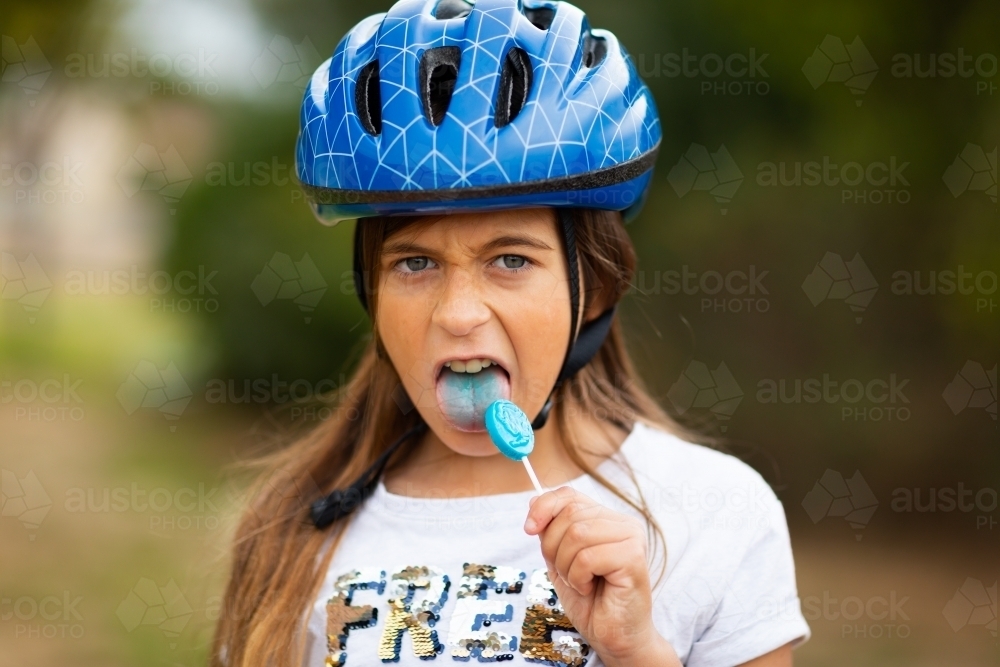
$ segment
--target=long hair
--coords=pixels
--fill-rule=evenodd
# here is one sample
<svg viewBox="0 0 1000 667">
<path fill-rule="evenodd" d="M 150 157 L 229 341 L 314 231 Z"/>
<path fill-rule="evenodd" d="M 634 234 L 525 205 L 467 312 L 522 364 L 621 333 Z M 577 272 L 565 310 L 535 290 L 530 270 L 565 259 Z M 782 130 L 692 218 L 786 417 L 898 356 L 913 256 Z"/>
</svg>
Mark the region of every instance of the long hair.
<svg viewBox="0 0 1000 667">
<path fill-rule="evenodd" d="M 332 417 L 313 432 L 289 446 L 248 463 L 259 473 L 236 529 L 231 554 L 231 568 L 212 648 L 211 667 L 300 666 L 305 644 L 304 626 L 349 518 L 338 521 L 324 531 L 317 530 L 308 519 L 308 504 L 318 496 L 349 485 L 401 434 L 419 422 L 417 410 L 405 412 L 398 407 L 401 380 L 379 344 L 377 320 L 371 338 L 346 385 L 339 391 Z M 662 534 L 635 483 L 634 493 L 622 491 L 594 469 L 570 425 L 574 414 L 586 413 L 629 432 L 637 420 L 673 432 L 681 431 L 648 393 L 629 358 L 619 323 L 615 320 L 604 343 L 592 361 L 555 391 L 552 428 L 558 429 L 569 457 L 577 466 L 645 517 L 655 552 L 662 550 L 660 578 L 666 568 L 666 546 Z M 619 301 L 631 286 L 636 264 L 636 254 L 618 213 L 588 209 L 572 209 L 578 256 L 585 292 L 581 295 L 585 313 L 599 312 Z M 359 224 L 361 271 L 371 314 L 376 312 L 379 258 L 386 238 L 421 219 L 395 216 L 366 219 Z M 389 464 L 390 469 L 406 460 L 403 450 Z"/>
</svg>

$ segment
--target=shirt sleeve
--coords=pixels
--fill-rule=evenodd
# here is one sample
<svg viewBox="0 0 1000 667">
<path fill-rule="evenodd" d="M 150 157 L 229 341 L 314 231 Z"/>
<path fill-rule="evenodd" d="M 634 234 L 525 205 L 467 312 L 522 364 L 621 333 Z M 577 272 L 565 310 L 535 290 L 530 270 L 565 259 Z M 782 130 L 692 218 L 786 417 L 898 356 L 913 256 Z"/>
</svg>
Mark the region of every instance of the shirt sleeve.
<svg viewBox="0 0 1000 667">
<path fill-rule="evenodd" d="M 794 563 L 784 509 L 769 487 L 766 496 L 767 511 L 758 515 L 759 523 L 741 560 L 722 589 L 721 599 L 709 625 L 693 644 L 685 667 L 714 667 L 739 665 L 764 655 L 790 642 L 795 646 L 807 640 L 812 633 L 802 614 L 796 586 Z"/>
</svg>

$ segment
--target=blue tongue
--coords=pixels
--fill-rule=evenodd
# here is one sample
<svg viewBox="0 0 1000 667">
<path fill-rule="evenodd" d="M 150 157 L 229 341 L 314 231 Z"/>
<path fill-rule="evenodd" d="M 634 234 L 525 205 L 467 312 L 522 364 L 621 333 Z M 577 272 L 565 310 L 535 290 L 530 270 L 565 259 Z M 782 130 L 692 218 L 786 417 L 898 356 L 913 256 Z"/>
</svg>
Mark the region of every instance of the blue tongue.
<svg viewBox="0 0 1000 667">
<path fill-rule="evenodd" d="M 449 420 L 460 428 L 468 430 L 479 430 L 483 428 L 485 413 L 490 404 L 497 400 L 504 398 L 503 393 L 505 374 L 499 367 L 494 365 L 475 373 L 457 373 L 446 368 L 442 373 L 438 390 L 441 409 Z"/>
</svg>

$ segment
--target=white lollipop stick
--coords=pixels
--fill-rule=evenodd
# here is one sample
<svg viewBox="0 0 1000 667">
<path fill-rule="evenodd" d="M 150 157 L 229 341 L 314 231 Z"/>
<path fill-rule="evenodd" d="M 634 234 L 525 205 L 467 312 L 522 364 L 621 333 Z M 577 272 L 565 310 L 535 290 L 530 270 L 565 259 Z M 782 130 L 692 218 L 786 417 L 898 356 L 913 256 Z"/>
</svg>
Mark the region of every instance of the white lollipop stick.
<svg viewBox="0 0 1000 667">
<path fill-rule="evenodd" d="M 521 459 L 532 482 L 536 491 L 540 495 L 546 492 L 546 491 L 541 485 L 527 457 Z"/>
</svg>

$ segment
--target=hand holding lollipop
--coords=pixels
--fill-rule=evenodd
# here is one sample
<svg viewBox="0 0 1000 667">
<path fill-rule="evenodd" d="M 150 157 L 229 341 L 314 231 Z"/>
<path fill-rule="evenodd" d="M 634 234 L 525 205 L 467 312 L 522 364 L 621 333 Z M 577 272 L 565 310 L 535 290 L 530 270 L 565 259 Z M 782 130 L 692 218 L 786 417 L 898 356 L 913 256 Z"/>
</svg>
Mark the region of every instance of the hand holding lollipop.
<svg viewBox="0 0 1000 667">
<path fill-rule="evenodd" d="M 549 576 L 568 617 L 607 664 L 653 664 L 679 667 L 681 663 L 669 643 L 659 635 L 652 623 L 652 600 L 646 562 L 645 524 L 633 517 L 621 515 L 600 505 L 569 486 L 548 493 L 540 484 L 527 458 L 533 449 L 534 433 L 525 413 L 509 400 L 497 400 L 490 404 L 485 413 L 486 428 L 494 444 L 509 459 L 522 461 L 539 496 L 532 498 L 525 529 L 529 534 L 538 535 Z"/>
</svg>

